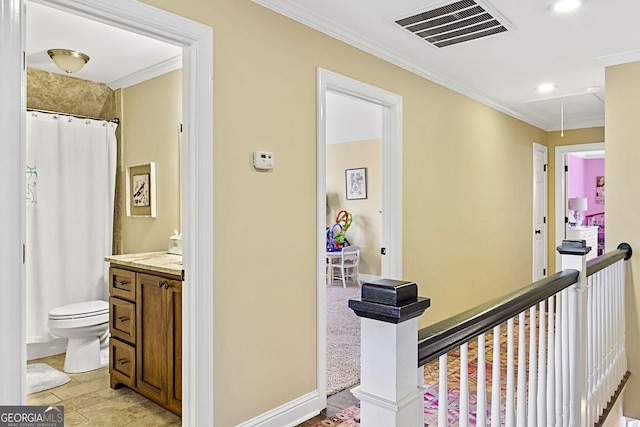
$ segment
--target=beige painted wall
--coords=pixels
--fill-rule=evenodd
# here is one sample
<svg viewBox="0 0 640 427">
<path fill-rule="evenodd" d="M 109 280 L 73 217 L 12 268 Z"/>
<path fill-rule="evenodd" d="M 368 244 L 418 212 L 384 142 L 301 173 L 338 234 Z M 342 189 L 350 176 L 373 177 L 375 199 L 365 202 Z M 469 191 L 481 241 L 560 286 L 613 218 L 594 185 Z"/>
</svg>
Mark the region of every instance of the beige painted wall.
<svg viewBox="0 0 640 427">
<path fill-rule="evenodd" d="M 361 247 L 360 273 L 375 275 L 381 275 L 381 258 L 380 251 L 382 239 L 382 170 L 381 139 L 327 145 L 327 155 L 326 159 L 327 169 L 326 183 L 328 204 L 327 211 L 327 226 L 334 225 L 337 213 L 344 208 L 353 215 L 353 222 L 347 231 L 346 236 L 350 243 Z M 346 200 L 345 169 L 367 167 L 367 199 L 361 200 Z"/>
<path fill-rule="evenodd" d="M 214 260 L 214 425 L 231 427 L 315 390 L 316 376 L 316 254 L 324 242 L 316 242 L 316 68 L 323 67 L 403 96 L 403 260 L 404 278 L 419 283 L 421 296 L 432 297 L 432 306 L 420 320 L 425 325 L 531 282 L 532 142 L 545 143 L 546 133 L 272 12 L 248 0 L 183 1 L 149 0 L 145 2 L 214 27 Z M 258 173 L 250 167 L 251 152 L 258 149 L 275 152 L 276 168 L 270 173 Z"/>
<path fill-rule="evenodd" d="M 607 67 L 605 73 L 605 83 L 607 90 L 605 121 L 607 189 L 606 209 L 607 219 L 607 229 L 606 250 L 610 251 L 622 242 L 628 242 L 636 252 L 630 260 L 627 272 L 626 301 L 626 337 L 628 361 L 628 370 L 632 373 L 625 392 L 624 410 L 626 415 L 640 419 L 640 406 L 637 399 L 640 394 L 640 379 L 637 374 L 640 370 L 640 286 L 636 277 L 640 277 L 640 258 L 637 251 L 640 247 L 640 200 L 638 193 L 640 178 L 640 168 L 638 164 L 640 157 L 640 121 L 638 115 L 640 108 L 640 61 L 629 64 Z"/>
<path fill-rule="evenodd" d="M 564 131 L 564 136 L 561 136 L 561 132 L 549 132 L 547 135 L 548 157 L 548 225 L 548 272 L 556 272 L 556 253 L 555 230 L 556 225 L 555 210 L 555 200 L 556 196 L 555 191 L 556 180 L 555 173 L 555 153 L 556 147 L 568 145 L 573 145 L 604 142 L 604 127 L 589 128 Z"/>
<path fill-rule="evenodd" d="M 179 126 L 181 122 L 182 94 L 182 86 L 181 71 L 174 71 L 122 90 L 123 119 L 121 123 L 123 134 L 123 174 L 127 167 L 156 162 L 157 218 L 123 216 L 122 227 L 123 253 L 149 252 L 167 250 L 168 241 L 174 229 L 180 229 L 179 168 Z M 125 198 L 127 193 L 123 193 L 120 197 Z M 126 202 L 122 201 L 123 208 Z"/>
</svg>

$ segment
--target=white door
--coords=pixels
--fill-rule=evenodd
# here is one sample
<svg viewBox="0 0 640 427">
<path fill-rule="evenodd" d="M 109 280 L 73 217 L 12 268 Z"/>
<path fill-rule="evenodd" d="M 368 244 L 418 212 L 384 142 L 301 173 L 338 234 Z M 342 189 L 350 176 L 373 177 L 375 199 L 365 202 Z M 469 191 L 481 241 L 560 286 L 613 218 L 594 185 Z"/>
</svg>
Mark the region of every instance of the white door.
<svg viewBox="0 0 640 427">
<path fill-rule="evenodd" d="M 546 277 L 547 273 L 547 147 L 534 142 L 533 147 L 533 248 L 533 282 Z"/>
</svg>

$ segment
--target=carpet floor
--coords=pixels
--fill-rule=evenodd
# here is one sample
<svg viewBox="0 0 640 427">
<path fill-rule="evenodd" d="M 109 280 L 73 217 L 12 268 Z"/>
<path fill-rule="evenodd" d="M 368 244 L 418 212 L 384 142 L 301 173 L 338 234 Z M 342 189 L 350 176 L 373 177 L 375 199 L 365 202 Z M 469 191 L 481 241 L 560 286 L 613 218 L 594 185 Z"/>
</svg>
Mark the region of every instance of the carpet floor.
<svg viewBox="0 0 640 427">
<path fill-rule="evenodd" d="M 360 299 L 361 288 L 356 285 L 349 285 L 345 288 L 341 285 L 327 285 L 327 395 L 331 395 L 359 383 L 360 378 L 360 320 L 348 306 L 348 299 Z"/>
</svg>

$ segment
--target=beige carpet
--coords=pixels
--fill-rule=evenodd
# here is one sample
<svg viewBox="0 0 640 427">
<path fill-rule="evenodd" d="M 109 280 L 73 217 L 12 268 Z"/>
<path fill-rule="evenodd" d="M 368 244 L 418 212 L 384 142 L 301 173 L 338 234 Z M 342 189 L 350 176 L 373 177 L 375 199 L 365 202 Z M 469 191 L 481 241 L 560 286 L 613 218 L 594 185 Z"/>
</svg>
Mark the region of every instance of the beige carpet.
<svg viewBox="0 0 640 427">
<path fill-rule="evenodd" d="M 361 288 L 356 285 L 350 285 L 344 289 L 341 284 L 327 286 L 327 395 L 331 395 L 356 384 L 360 382 L 360 320 L 348 306 L 348 299 L 360 299 Z"/>
</svg>

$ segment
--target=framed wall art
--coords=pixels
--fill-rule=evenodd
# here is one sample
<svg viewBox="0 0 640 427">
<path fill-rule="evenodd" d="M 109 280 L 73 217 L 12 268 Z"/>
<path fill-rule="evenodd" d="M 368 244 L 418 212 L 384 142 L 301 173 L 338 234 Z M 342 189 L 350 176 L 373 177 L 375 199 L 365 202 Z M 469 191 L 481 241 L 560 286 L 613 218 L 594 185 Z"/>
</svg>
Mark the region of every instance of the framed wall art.
<svg viewBox="0 0 640 427">
<path fill-rule="evenodd" d="M 134 166 L 127 167 L 126 182 L 127 197 L 126 206 L 127 216 L 136 217 L 156 217 L 156 174 L 155 161 L 150 163 Z"/>
<path fill-rule="evenodd" d="M 346 199 L 351 200 L 366 199 L 367 197 L 366 168 L 358 168 L 354 169 L 345 169 L 346 193 Z"/>
</svg>

